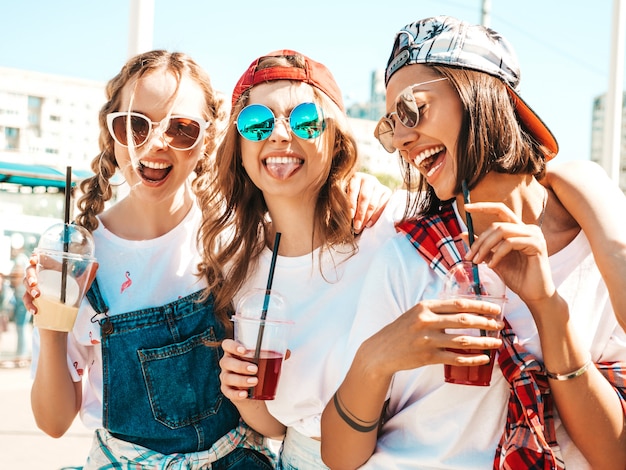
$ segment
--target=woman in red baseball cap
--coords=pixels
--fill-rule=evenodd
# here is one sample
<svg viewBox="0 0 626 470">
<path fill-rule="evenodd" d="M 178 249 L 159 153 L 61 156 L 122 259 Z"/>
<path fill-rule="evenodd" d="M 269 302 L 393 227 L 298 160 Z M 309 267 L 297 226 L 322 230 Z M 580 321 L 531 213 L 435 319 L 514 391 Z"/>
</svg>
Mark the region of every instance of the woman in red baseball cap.
<svg viewBox="0 0 626 470">
<path fill-rule="evenodd" d="M 352 228 L 349 201 L 345 189 L 358 167 L 357 147 L 348 124 L 340 90 L 329 70 L 323 65 L 295 51 L 281 50 L 256 59 L 244 73 L 234 89 L 231 114 L 223 140 L 216 153 L 215 178 L 203 178 L 206 186 L 198 200 L 204 217 L 201 231 L 204 259 L 202 268 L 215 299 L 216 309 L 230 310 L 252 288 L 266 289 L 269 272 L 273 270 L 272 290 L 281 294 L 288 306 L 288 318 L 293 324 L 289 337 L 290 356 L 283 364 L 275 399 L 268 401 L 248 399 L 248 388 L 256 386 L 258 366 L 241 358 L 247 350 L 233 339 L 223 341 L 224 357 L 220 362 L 223 394 L 236 405 L 245 421 L 264 435 L 280 439 L 285 436 L 279 464 L 282 468 L 324 468 L 320 455 L 320 415 L 343 375 L 339 366 L 346 337 L 353 320 L 364 273 L 379 246 L 394 233 L 392 204 L 388 204 L 378 224 L 356 236 Z M 272 264 L 273 249 L 277 250 L 275 269 Z M 279 246 L 274 245 L 277 233 L 281 234 Z M 225 231 L 231 235 L 226 241 L 220 237 Z M 266 319 L 273 318 L 271 308 Z"/>
</svg>

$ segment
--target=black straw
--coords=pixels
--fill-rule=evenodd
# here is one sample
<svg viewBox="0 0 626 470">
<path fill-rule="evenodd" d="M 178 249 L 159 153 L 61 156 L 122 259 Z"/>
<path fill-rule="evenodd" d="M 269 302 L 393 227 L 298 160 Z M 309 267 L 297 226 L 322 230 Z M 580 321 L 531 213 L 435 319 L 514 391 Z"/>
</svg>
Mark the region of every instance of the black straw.
<svg viewBox="0 0 626 470">
<path fill-rule="evenodd" d="M 258 364 L 259 360 L 266 318 L 269 306 L 272 285 L 273 281 L 274 273 L 279 246 L 281 236 L 281 232 L 277 232 L 275 238 L 267 283 L 262 311 L 261 313 L 260 322 L 257 340 L 254 357 L 254 363 Z M 254 387 L 251 387 L 248 392 L 249 397 L 253 396 L 253 391 Z"/>
<path fill-rule="evenodd" d="M 479 274 L 478 266 L 472 260 L 472 271 L 474 280 L 473 283 L 473 287 L 475 295 L 480 299 L 481 295 L 480 279 Z M 468 236 L 470 248 L 473 244 L 475 239 L 472 217 L 469 212 L 465 211 L 468 230 Z M 465 204 L 469 204 L 471 202 L 468 188 L 466 180 L 462 180 L 462 187 L 464 202 Z M 481 329 L 479 334 L 482 336 L 486 336 L 486 331 Z"/>
<path fill-rule="evenodd" d="M 71 170 L 71 166 L 67 166 L 66 169 L 65 194 L 65 204 L 63 244 L 63 252 L 67 253 L 69 250 L 69 225 L 70 215 L 71 193 L 71 178 L 72 174 Z M 64 257 L 62 261 L 61 291 L 60 296 L 61 303 L 65 303 L 66 297 L 67 272 L 68 266 L 68 260 Z"/>
</svg>

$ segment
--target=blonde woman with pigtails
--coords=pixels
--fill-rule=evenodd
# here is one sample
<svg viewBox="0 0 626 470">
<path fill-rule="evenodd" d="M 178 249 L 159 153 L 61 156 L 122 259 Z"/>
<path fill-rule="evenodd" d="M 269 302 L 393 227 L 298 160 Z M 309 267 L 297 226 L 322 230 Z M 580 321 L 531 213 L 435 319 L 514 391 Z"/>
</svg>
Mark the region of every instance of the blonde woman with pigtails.
<svg viewBox="0 0 626 470">
<path fill-rule="evenodd" d="M 93 232 L 99 268 L 88 298 L 82 305 L 74 329 L 69 333 L 46 330 L 35 331 L 34 370 L 31 404 L 37 424 L 46 433 L 57 438 L 65 433 L 78 413 L 86 426 L 95 430 L 93 445 L 84 468 L 168 468 L 271 469 L 273 456 L 260 437 L 240 422 L 238 410 L 219 392 L 219 342 L 230 335 L 229 317 L 216 311 L 205 281 L 196 268 L 200 258 L 195 241 L 201 217 L 193 190 L 194 179 L 210 170 L 216 143 L 216 125 L 224 116 L 221 99 L 212 87 L 209 77 L 188 55 L 154 50 L 130 59 L 106 87 L 106 102 L 99 114 L 101 152 L 92 163 L 93 176 L 83 182 L 77 222 Z M 128 194 L 105 210 L 112 195 L 111 178 L 118 172 L 128 185 Z M 28 280 L 30 309 L 38 292 L 35 273 L 31 270 Z"/>
</svg>

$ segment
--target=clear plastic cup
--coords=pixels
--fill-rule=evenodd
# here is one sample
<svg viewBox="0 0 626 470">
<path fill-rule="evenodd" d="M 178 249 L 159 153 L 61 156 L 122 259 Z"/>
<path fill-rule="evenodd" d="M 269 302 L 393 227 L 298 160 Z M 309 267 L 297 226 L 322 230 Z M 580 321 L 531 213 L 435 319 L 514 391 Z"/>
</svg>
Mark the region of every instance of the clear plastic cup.
<svg viewBox="0 0 626 470">
<path fill-rule="evenodd" d="M 73 328 L 79 307 L 89 286 L 96 265 L 94 256 L 94 242 L 91 233 L 82 227 L 71 224 L 60 223 L 52 226 L 43 233 L 34 252 L 37 257 L 37 279 L 40 296 L 33 300 L 38 312 L 33 316 L 33 325 L 39 328 L 68 332 Z"/>
<path fill-rule="evenodd" d="M 441 298 L 446 299 L 464 298 L 477 299 L 495 303 L 501 307 L 501 312 L 496 318 L 502 321 L 506 299 L 506 285 L 499 275 L 485 264 L 474 264 L 468 261 L 464 261 L 455 265 L 447 274 L 441 294 Z M 488 350 L 448 349 L 459 354 L 488 354 L 490 359 L 489 363 L 481 366 L 466 366 L 444 365 L 445 382 L 458 384 L 486 386 L 490 385 L 496 350 L 492 349 Z M 482 331 L 475 329 L 451 329 L 446 332 L 479 336 L 483 334 L 490 337 L 500 337 L 500 331 Z M 479 293 L 477 293 L 475 275 L 478 271 L 479 285 Z"/>
<path fill-rule="evenodd" d="M 288 341 L 290 330 L 293 324 L 287 317 L 287 306 L 282 296 L 277 291 L 271 291 L 266 300 L 266 289 L 255 289 L 244 295 L 238 304 L 236 313 L 232 318 L 234 325 L 234 339 L 241 343 L 247 350 L 240 358 L 258 365 L 258 384 L 250 390 L 249 398 L 261 400 L 273 400 L 275 397 L 283 361 L 288 347 Z M 265 319 L 261 319 L 264 306 L 268 306 Z"/>
</svg>

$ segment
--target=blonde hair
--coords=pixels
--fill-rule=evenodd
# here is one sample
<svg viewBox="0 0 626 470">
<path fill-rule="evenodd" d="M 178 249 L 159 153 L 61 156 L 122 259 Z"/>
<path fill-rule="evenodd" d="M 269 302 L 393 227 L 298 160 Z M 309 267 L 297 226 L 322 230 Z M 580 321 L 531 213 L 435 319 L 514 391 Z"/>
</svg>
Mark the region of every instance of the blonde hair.
<svg viewBox="0 0 626 470">
<path fill-rule="evenodd" d="M 103 212 L 105 205 L 113 196 L 110 180 L 114 175 L 118 166 L 114 155 L 114 142 L 108 131 L 106 120 L 107 114 L 120 110 L 122 91 L 128 83 L 158 70 L 164 69 L 171 73 L 180 81 L 183 76 L 187 76 L 196 82 L 203 90 L 205 102 L 203 119 L 211 123 L 206 132 L 206 148 L 195 169 L 196 175 L 204 174 L 210 170 L 217 139 L 215 123 L 224 119 L 223 100 L 213 89 L 209 76 L 196 62 L 184 53 L 155 50 L 134 56 L 125 64 L 117 75 L 106 84 L 106 102 L 99 112 L 100 135 L 99 139 L 100 153 L 92 160 L 91 168 L 95 175 L 81 182 L 80 188 L 83 195 L 77 203 L 79 212 L 75 222 L 93 232 L 98 226 L 97 215 Z"/>
<path fill-rule="evenodd" d="M 198 179 L 198 201 L 203 213 L 203 220 L 198 238 L 203 254 L 203 260 L 198 269 L 206 275 L 210 291 L 215 295 L 216 311 L 229 311 L 232 307 L 232 299 L 256 266 L 260 255 L 266 245 L 271 246 L 267 237 L 268 210 L 261 190 L 255 186 L 243 167 L 240 140 L 235 124 L 238 114 L 249 102 L 249 89 L 234 104 L 224 137 L 216 153 L 215 176 L 204 175 Z M 352 247 L 352 253 L 357 252 L 352 231 L 349 203 L 346 193 L 347 186 L 356 169 L 358 159 L 355 140 L 349 128 L 346 116 L 328 96 L 312 86 L 315 101 L 324 111 L 327 126 L 322 136 L 322 152 L 330 152 L 332 157 L 326 170 L 315 183 L 318 193 L 315 211 L 314 230 L 311 241 L 318 236 L 322 241 L 322 250 L 335 245 L 347 243 Z M 304 67 L 304 59 L 299 55 L 265 58 L 258 68 L 278 66 Z M 226 266 L 229 273 L 223 274 Z"/>
</svg>

